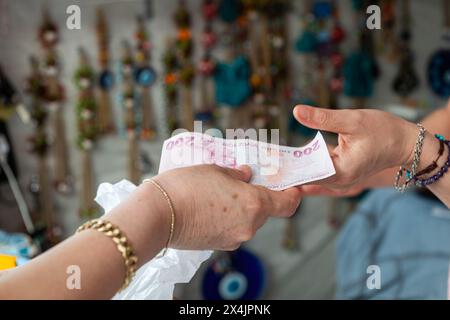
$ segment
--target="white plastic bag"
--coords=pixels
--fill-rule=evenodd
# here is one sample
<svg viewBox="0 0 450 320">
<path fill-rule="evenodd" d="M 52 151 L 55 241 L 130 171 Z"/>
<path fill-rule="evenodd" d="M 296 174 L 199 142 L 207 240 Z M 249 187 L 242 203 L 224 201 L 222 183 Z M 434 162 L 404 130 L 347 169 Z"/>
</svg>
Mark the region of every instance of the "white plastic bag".
<svg viewBox="0 0 450 320">
<path fill-rule="evenodd" d="M 192 251 L 169 249 L 164 257 L 158 259 L 154 259 L 148 262 L 138 270 L 133 280 L 127 288 L 113 297 L 113 299 L 164 299 L 169 300 L 173 299 L 173 294 L 175 283 L 185 283 L 189 282 L 202 263 L 211 256 L 212 251 Z M 129 194 L 135 190 L 136 186 L 127 180 L 123 180 L 116 184 L 102 183 L 99 187 L 97 193 L 96 202 L 104 208 L 106 213 L 112 209 L 127 198 Z"/>
</svg>

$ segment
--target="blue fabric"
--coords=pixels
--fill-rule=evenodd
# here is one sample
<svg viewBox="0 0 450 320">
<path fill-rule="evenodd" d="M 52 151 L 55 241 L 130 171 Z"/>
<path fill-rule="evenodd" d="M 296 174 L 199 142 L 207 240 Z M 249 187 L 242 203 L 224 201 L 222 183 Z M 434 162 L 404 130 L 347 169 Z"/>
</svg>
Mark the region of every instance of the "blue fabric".
<svg viewBox="0 0 450 320">
<path fill-rule="evenodd" d="M 237 107 L 244 103 L 251 94 L 251 87 L 249 82 L 250 74 L 250 65 L 248 61 L 245 57 L 242 56 L 237 58 L 232 62 L 228 64 L 226 63 L 217 63 L 214 74 L 216 102 L 231 107 Z"/>
<path fill-rule="evenodd" d="M 403 195 L 392 189 L 382 189 L 370 193 L 356 210 L 344 227 L 337 241 L 337 299 L 446 299 L 450 254 L 450 211 L 438 201 L 424 198 L 413 192 L 409 192 Z M 368 290 L 366 283 L 367 279 L 371 275 L 366 273 L 368 265 L 379 265 L 381 272 L 381 290 Z"/>
</svg>

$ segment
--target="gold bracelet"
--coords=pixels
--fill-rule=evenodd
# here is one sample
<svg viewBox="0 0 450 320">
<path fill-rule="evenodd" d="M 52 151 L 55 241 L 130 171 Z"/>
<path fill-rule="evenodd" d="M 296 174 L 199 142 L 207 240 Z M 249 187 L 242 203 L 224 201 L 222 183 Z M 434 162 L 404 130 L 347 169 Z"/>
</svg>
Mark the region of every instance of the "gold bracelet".
<svg viewBox="0 0 450 320">
<path fill-rule="evenodd" d="M 93 229 L 98 231 L 104 234 L 112 239 L 117 246 L 118 251 L 120 252 L 124 260 L 126 269 L 125 279 L 123 284 L 119 291 L 119 292 L 126 288 L 131 282 L 135 274 L 138 260 L 130 243 L 127 238 L 124 234 L 117 226 L 113 224 L 108 221 L 100 219 L 94 219 L 87 222 L 82 225 L 77 229 L 76 233 L 89 229 Z"/>
<path fill-rule="evenodd" d="M 175 212 L 171 199 L 168 194 L 155 180 L 151 179 L 147 179 L 143 180 L 143 183 L 152 183 L 163 195 L 167 202 L 171 212 L 171 221 L 169 235 L 166 245 L 162 253 L 161 257 L 165 255 L 173 237 L 175 221 Z"/>
</svg>

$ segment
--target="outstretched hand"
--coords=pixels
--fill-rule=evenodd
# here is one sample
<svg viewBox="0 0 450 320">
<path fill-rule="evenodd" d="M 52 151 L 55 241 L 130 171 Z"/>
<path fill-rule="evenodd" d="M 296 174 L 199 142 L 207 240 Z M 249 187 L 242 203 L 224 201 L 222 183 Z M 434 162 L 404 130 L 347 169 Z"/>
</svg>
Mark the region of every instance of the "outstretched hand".
<svg viewBox="0 0 450 320">
<path fill-rule="evenodd" d="M 410 163 L 412 158 L 412 153 L 418 131 L 415 125 L 409 122 L 383 111 L 375 110 L 332 110 L 300 105 L 294 109 L 294 116 L 302 124 L 310 128 L 331 132 L 338 134 L 338 145 L 329 148 L 331 157 L 336 170 L 336 175 L 321 181 L 314 185 L 308 185 L 299 187 L 303 194 L 342 196 L 349 196 L 358 194 L 363 190 L 367 179 L 372 179 L 386 169 Z"/>
</svg>

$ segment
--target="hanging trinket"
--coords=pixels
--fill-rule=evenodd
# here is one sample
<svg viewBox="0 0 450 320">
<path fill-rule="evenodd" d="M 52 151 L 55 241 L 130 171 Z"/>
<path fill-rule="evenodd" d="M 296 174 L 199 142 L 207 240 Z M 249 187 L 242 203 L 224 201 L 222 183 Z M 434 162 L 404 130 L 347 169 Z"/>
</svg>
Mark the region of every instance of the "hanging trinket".
<svg viewBox="0 0 450 320">
<path fill-rule="evenodd" d="M 430 58 L 428 65 L 427 72 L 428 82 L 433 92 L 440 97 L 445 98 L 450 97 L 450 50 L 447 48 L 440 48 L 435 52 L 434 52 Z M 442 3 L 443 7 L 444 21 L 444 33 L 443 37 L 442 37 L 446 44 L 450 39 L 449 35 L 450 29 L 450 4 L 447 0 L 443 0 Z"/>
<path fill-rule="evenodd" d="M 180 122 L 183 126 L 183 127 L 189 131 L 193 131 L 194 127 L 194 113 L 192 93 L 192 85 L 195 75 L 195 69 L 191 59 L 193 49 L 193 45 L 191 27 L 191 18 L 186 6 L 185 1 L 180 0 L 178 8 L 175 13 L 174 19 L 177 29 L 176 47 L 180 65 L 179 74 L 179 81 L 181 85 L 181 110 L 182 118 Z"/>
<path fill-rule="evenodd" d="M 217 36 L 213 27 L 213 22 L 217 15 L 218 11 L 216 0 L 204 0 L 202 4 L 202 10 L 204 25 L 201 41 L 203 48 L 203 55 L 198 66 L 198 72 L 200 75 L 200 83 L 201 105 L 195 116 L 195 120 L 196 120 L 211 124 L 215 108 L 214 91 L 214 84 L 213 77 L 215 69 L 215 62 L 212 53 L 217 41 Z"/>
<path fill-rule="evenodd" d="M 139 159 L 139 137 L 136 116 L 136 108 L 137 110 L 135 88 L 133 71 L 134 69 L 134 62 L 131 49 L 127 42 L 123 42 L 123 50 L 121 67 L 122 85 L 122 90 L 121 101 L 123 108 L 124 120 L 126 128 L 128 144 L 128 154 L 127 165 L 128 177 L 130 181 L 136 184 L 140 183 L 141 175 L 141 167 Z"/>
<path fill-rule="evenodd" d="M 49 144 L 46 129 L 48 118 L 48 112 L 45 106 L 46 90 L 44 82 L 45 77 L 41 73 L 38 60 L 34 57 L 30 57 L 31 74 L 28 78 L 26 84 L 26 91 L 30 98 L 29 104 L 31 111 L 30 113 L 34 130 L 33 135 L 29 138 L 30 150 L 37 158 L 38 162 L 37 167 L 37 173 L 39 188 L 37 206 L 36 210 L 46 226 L 46 236 L 51 244 L 55 244 L 59 242 L 60 232 L 60 228 L 56 225 L 52 192 L 50 185 L 49 165 L 47 157 L 49 149 Z"/>
<path fill-rule="evenodd" d="M 112 107 L 110 99 L 110 91 L 112 90 L 114 83 L 114 77 L 109 68 L 110 59 L 109 48 L 109 39 L 108 28 L 105 15 L 103 9 L 97 8 L 97 22 L 96 29 L 98 48 L 98 62 L 100 66 L 100 72 L 98 76 L 98 85 L 99 89 L 98 96 L 98 112 L 97 116 L 98 120 L 98 133 L 109 133 L 114 131 L 114 119 Z"/>
<path fill-rule="evenodd" d="M 45 87 L 45 101 L 51 113 L 52 131 L 52 136 L 53 140 L 52 147 L 54 155 L 54 166 L 55 174 L 54 174 L 56 190 L 62 193 L 66 194 L 70 192 L 71 188 L 68 159 L 68 149 L 66 135 L 66 128 L 64 121 L 62 106 L 64 99 L 64 89 L 58 78 L 60 69 L 56 49 L 59 39 L 58 31 L 55 25 L 52 21 L 47 11 L 44 11 L 43 24 L 39 31 L 39 38 L 45 54 L 43 71 Z"/>
<path fill-rule="evenodd" d="M 178 116 L 177 118 L 178 83 L 178 61 L 176 53 L 176 49 L 174 45 L 170 43 L 167 47 L 167 50 L 164 55 L 163 60 L 164 67 L 165 71 L 164 78 L 164 87 L 167 110 L 167 119 L 169 132 L 172 132 L 179 127 Z"/>
<path fill-rule="evenodd" d="M 393 90 L 403 98 L 405 105 L 414 105 L 414 103 L 407 100 L 408 96 L 419 86 L 419 80 L 417 74 L 414 69 L 414 59 L 412 50 L 410 45 L 411 35 L 410 20 L 411 18 L 410 13 L 409 0 L 401 0 L 403 17 L 402 15 L 401 29 L 398 41 L 400 50 L 399 69 L 397 76 L 394 79 L 392 83 Z"/>
<path fill-rule="evenodd" d="M 79 48 L 79 67 L 75 74 L 75 83 L 79 91 L 78 100 L 76 111 L 77 115 L 78 139 L 78 145 L 81 157 L 81 185 L 80 212 L 81 217 L 91 218 L 95 216 L 98 211 L 94 201 L 95 196 L 94 191 L 94 177 L 92 159 L 92 151 L 97 132 L 96 120 L 97 116 L 96 103 L 94 93 L 95 75 L 93 70 L 90 66 L 85 51 Z"/>
<path fill-rule="evenodd" d="M 355 18 L 359 32 L 357 47 L 345 60 L 343 71 L 344 79 L 344 93 L 348 96 L 354 98 L 354 107 L 363 108 L 365 105 L 365 100 L 373 94 L 375 80 L 379 75 L 379 69 L 376 61 L 374 55 L 373 41 L 371 32 L 366 28 L 365 23 L 366 16 L 364 8 L 368 7 L 363 4 L 360 6 L 355 6 Z"/>
<path fill-rule="evenodd" d="M 153 104 L 151 95 L 150 88 L 156 81 L 156 73 L 153 67 L 150 66 L 151 55 L 150 54 L 151 46 L 145 26 L 145 20 L 141 17 L 137 17 L 137 23 L 138 27 L 135 36 L 137 44 L 135 59 L 135 66 L 134 77 L 135 82 L 138 86 L 139 101 L 141 118 L 141 139 L 152 139 L 156 136 L 155 121 L 155 116 L 153 108 Z"/>
</svg>

